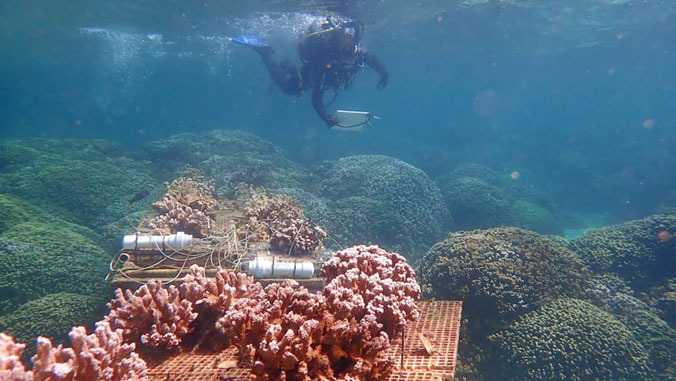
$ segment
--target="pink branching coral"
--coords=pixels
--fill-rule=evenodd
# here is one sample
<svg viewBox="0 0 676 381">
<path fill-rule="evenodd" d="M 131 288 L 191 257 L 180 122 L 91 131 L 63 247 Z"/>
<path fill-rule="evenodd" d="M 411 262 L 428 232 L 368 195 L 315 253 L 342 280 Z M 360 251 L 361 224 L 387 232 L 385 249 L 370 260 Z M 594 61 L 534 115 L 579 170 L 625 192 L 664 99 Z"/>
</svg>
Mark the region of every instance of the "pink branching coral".
<svg viewBox="0 0 676 381">
<path fill-rule="evenodd" d="M 157 231 L 163 234 L 171 234 L 181 231 L 192 234 L 197 237 L 207 237 L 214 223 L 207 213 L 213 210 L 217 202 L 213 196 L 213 187 L 211 183 L 189 177 L 180 177 L 167 186 L 167 193 L 163 199 L 153 204 L 153 208 L 162 214 L 149 221 L 149 225 Z"/>
<path fill-rule="evenodd" d="M 145 379 L 147 366 L 134 351 L 136 340 L 149 347 L 169 348 L 178 346 L 188 333 L 197 340 L 188 345 L 200 345 L 206 342 L 202 336 L 237 344 L 241 361 L 251 364 L 254 380 L 354 379 L 387 380 L 392 373 L 392 359 L 384 355 L 392 340 L 400 335 L 404 325 L 418 316 L 414 303 L 420 293 L 413 271 L 401 255 L 388 252 L 376 246 L 357 246 L 339 252 L 325 264 L 323 271 L 329 282 L 322 293 L 312 293 L 292 280 L 272 284 L 264 288 L 247 276 L 219 269 L 214 279 L 208 279 L 203 268 L 193 266 L 180 288 L 163 286 L 153 280 L 135 292 L 116 290 L 115 298 L 109 303 L 110 312 L 96 327 L 96 331 L 89 336 L 83 327 L 74 327 L 69 336 L 74 348 L 54 347 L 48 339 L 40 337 L 33 372 L 26 372 L 19 359 L 24 347 L 5 335 L 0 335 L 0 373 L 5 379 L 68 380 L 122 380 Z"/>
<path fill-rule="evenodd" d="M 323 293 L 312 294 L 292 280 L 267 286 L 261 296 L 255 299 L 241 298 L 217 321 L 219 330 L 238 344 L 241 360 L 253 363 L 253 373 L 260 379 L 320 379 L 324 378 L 387 379 L 391 373 L 391 360 L 383 356 L 391 340 L 399 335 L 406 322 L 417 318 L 418 314 L 414 302 L 420 296 L 420 289 L 415 280 L 413 270 L 405 261 L 404 257 L 373 246 L 358 246 L 342 251 L 328 262 L 327 272 L 330 281 Z"/>
<path fill-rule="evenodd" d="M 337 312 L 350 311 L 348 315 L 354 316 L 355 308 L 360 308 L 383 325 L 383 330 L 392 338 L 397 337 L 406 322 L 417 319 L 418 313 L 415 302 L 420 296 L 421 290 L 416 280 L 414 271 L 402 255 L 388 252 L 377 246 L 369 246 L 359 245 L 337 252 L 335 256 L 328 260 L 322 268 L 322 273 L 328 283 L 324 290 L 327 302 L 335 304 Z"/>
<path fill-rule="evenodd" d="M 135 344 L 124 344 L 121 330 L 112 330 L 108 322 L 102 321 L 96 324 L 95 332 L 88 336 L 84 327 L 74 327 L 69 334 L 73 348 L 65 348 L 61 345 L 54 347 L 50 339 L 41 336 L 37 340 L 37 354 L 32 358 L 33 366 L 32 371 L 26 371 L 24 365 L 19 359 L 26 344 L 16 344 L 12 338 L 4 334 L 0 334 L 0 380 L 17 381 L 59 381 L 63 380 L 74 381 L 106 380 L 111 381 L 136 380 L 147 380 L 147 363 L 135 353 Z"/>
<path fill-rule="evenodd" d="M 179 345 L 182 336 L 191 331 L 189 324 L 197 318 L 197 313 L 192 312 L 192 303 L 188 300 L 181 298 L 179 291 L 175 286 L 164 287 L 158 282 L 151 280 L 133 293 L 128 290 L 124 292 L 120 289 L 115 290 L 115 297 L 108 305 L 110 312 L 105 318 L 114 329 L 121 329 L 126 340 L 134 342 L 140 337 L 141 343 L 150 347 L 156 347 L 171 348 Z"/>
<path fill-rule="evenodd" d="M 15 343 L 12 337 L 3 333 L 0 333 L 0 380 L 13 381 L 24 381 L 33 379 L 31 371 L 26 371 L 24 365 L 20 359 L 26 346 L 25 344 Z"/>
<path fill-rule="evenodd" d="M 49 339 L 42 337 L 38 338 L 37 353 L 32 359 L 34 365 L 33 370 L 34 380 L 72 380 L 77 381 L 100 380 L 146 380 L 147 364 L 134 352 L 135 344 L 123 344 L 122 330 L 113 330 L 107 322 L 101 321 L 96 324 L 95 333 L 87 336 L 85 327 L 74 327 L 69 334 L 73 348 L 54 347 Z"/>
<path fill-rule="evenodd" d="M 293 280 L 288 280 L 283 282 L 269 285 L 257 300 L 240 299 L 217 323 L 222 332 L 238 345 L 241 360 L 253 364 L 253 373 L 261 378 L 280 379 L 316 379 L 319 360 L 324 357 L 324 375 L 330 373 L 327 356 L 322 354 L 318 344 L 322 331 L 322 318 L 324 314 L 323 297 L 319 294 L 313 294 Z"/>
<path fill-rule="evenodd" d="M 205 269 L 194 264 L 190 268 L 190 273 L 184 277 L 180 286 L 179 286 L 182 298 L 191 302 L 194 307 L 207 308 L 222 313 L 229 309 L 235 299 L 243 298 L 245 297 L 249 298 L 260 294 L 263 290 L 262 286 L 244 273 L 240 273 L 229 271 L 219 267 L 214 278 L 206 278 Z"/>
<path fill-rule="evenodd" d="M 248 200 L 244 205 L 244 210 L 249 219 L 246 229 L 247 233 L 253 235 L 262 240 L 268 240 L 271 247 L 279 249 L 292 255 L 303 255 L 311 252 L 320 246 L 320 240 L 326 236 L 323 230 L 314 227 L 306 217 L 295 199 L 287 195 L 269 194 L 262 191 L 257 191 L 248 196 Z"/>
</svg>

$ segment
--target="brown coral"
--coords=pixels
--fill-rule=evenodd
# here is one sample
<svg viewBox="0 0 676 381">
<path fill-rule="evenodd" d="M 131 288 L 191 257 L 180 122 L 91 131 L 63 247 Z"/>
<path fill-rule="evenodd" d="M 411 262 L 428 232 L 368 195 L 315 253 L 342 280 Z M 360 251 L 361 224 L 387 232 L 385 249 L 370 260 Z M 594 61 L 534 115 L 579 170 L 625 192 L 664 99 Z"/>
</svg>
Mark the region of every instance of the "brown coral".
<svg viewBox="0 0 676 381">
<path fill-rule="evenodd" d="M 244 210 L 249 219 L 246 229 L 247 235 L 251 234 L 262 240 L 268 240 L 271 247 L 281 250 L 292 255 L 303 255 L 311 252 L 320 246 L 321 241 L 326 235 L 321 229 L 314 227 L 306 217 L 295 199 L 286 195 L 268 194 L 263 191 L 258 191 L 250 194 L 244 206 Z"/>
<path fill-rule="evenodd" d="M 217 202 L 213 196 L 213 184 L 190 177 L 180 177 L 167 185 L 167 193 L 163 199 L 153 204 L 153 208 L 161 214 L 149 221 L 149 225 L 158 232 L 165 234 L 171 234 L 181 231 L 192 234 L 196 237 L 205 237 L 209 235 L 214 222 L 207 214 L 214 209 Z"/>
<path fill-rule="evenodd" d="M 148 346 L 170 348 L 180 344 L 182 336 L 191 331 L 189 324 L 197 318 L 197 313 L 192 312 L 192 303 L 188 300 L 181 298 L 179 291 L 175 286 L 164 287 L 158 282 L 151 280 L 133 293 L 128 290 L 124 292 L 120 289 L 115 290 L 115 297 L 108 305 L 110 312 L 105 318 L 114 329 L 121 329 L 125 338 L 133 343 L 140 338 L 141 343 Z"/>
<path fill-rule="evenodd" d="M 312 227 L 308 221 L 304 219 L 288 218 L 280 221 L 276 221 L 270 225 L 272 233 L 269 241 L 270 247 L 275 247 L 291 254 L 306 254 L 315 250 L 321 243 L 320 239 L 324 238 L 326 235 L 322 230 Z"/>
</svg>

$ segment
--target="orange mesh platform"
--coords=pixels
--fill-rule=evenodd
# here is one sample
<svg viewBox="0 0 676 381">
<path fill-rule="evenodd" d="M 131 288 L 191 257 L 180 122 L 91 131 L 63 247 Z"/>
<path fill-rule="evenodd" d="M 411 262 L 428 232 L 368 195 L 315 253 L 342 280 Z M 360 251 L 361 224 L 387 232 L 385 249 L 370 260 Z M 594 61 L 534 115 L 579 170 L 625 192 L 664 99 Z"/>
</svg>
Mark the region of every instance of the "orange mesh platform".
<svg viewBox="0 0 676 381">
<path fill-rule="evenodd" d="M 390 381 L 440 381 L 452 379 L 455 371 L 462 301 L 425 301 L 417 303 L 420 310 L 420 318 L 405 330 L 403 350 L 404 355 L 402 360 L 402 341 L 398 340 L 392 344 L 389 353 L 396 365 Z M 204 380 L 223 381 L 246 380 L 250 379 L 250 369 L 237 366 L 234 347 L 232 347 L 222 352 L 210 354 L 198 354 L 184 353 L 169 358 L 157 364 L 149 364 L 149 380 L 178 381 L 191 381 Z M 427 350 L 423 339 L 427 342 Z M 431 348 L 432 354 L 427 353 Z"/>
</svg>

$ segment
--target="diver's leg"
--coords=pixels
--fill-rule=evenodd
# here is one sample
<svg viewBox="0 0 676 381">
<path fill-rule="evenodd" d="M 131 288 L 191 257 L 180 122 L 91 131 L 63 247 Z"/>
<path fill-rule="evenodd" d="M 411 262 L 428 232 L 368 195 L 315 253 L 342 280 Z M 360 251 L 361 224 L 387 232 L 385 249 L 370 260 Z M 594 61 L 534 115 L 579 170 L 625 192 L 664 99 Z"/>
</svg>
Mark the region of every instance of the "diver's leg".
<svg viewBox="0 0 676 381">
<path fill-rule="evenodd" d="M 283 67 L 275 62 L 272 56 L 273 52 L 271 48 L 267 47 L 254 47 L 254 49 L 261 57 L 270 75 L 283 92 L 287 94 L 298 94 L 300 90 L 299 87 L 299 80 L 295 74 L 290 72 L 288 67 Z"/>
</svg>

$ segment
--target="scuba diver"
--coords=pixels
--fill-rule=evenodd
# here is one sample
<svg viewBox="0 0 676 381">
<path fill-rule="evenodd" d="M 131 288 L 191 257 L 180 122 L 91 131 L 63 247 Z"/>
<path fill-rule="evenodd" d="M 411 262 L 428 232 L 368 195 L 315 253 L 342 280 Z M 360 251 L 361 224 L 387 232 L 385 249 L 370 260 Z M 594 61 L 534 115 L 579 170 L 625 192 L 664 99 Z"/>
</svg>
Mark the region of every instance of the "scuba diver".
<svg viewBox="0 0 676 381">
<path fill-rule="evenodd" d="M 274 81 L 284 93 L 300 96 L 307 90 L 312 89 L 312 105 L 319 116 L 330 128 L 338 123 L 336 116 L 328 113 L 323 100 L 324 92 L 328 89 L 332 89 L 336 92 L 329 105 L 333 102 L 339 88 L 350 89 L 354 75 L 363 67 L 367 65 L 377 72 L 380 77 L 377 87 L 384 88 L 388 82 L 388 72 L 378 59 L 360 46 L 360 41 L 363 30 L 362 22 L 355 21 L 335 22 L 327 17 L 326 22 L 314 23 L 298 42 L 298 52 L 303 65 L 299 68 L 288 61 L 276 63 L 273 58 L 273 49 L 254 38 L 243 36 L 232 40 L 250 47 L 260 55 L 267 69 Z"/>
</svg>

